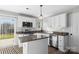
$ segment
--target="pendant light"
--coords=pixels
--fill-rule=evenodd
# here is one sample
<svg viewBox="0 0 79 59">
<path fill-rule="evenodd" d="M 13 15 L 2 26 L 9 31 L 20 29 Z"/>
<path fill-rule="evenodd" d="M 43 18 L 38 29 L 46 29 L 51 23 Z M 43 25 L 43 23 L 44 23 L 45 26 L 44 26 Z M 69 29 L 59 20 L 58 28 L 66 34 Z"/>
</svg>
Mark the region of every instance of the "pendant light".
<svg viewBox="0 0 79 59">
<path fill-rule="evenodd" d="M 43 19 L 42 10 L 43 5 L 40 5 L 40 14 L 39 19 Z"/>
</svg>

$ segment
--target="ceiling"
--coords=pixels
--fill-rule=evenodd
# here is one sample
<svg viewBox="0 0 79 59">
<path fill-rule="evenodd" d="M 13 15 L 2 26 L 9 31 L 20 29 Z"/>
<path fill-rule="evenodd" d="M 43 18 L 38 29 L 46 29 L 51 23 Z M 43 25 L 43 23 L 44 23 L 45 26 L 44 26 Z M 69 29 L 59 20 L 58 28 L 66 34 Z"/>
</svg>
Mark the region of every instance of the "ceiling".
<svg viewBox="0 0 79 59">
<path fill-rule="evenodd" d="M 0 10 L 12 11 L 13 12 L 26 14 L 31 15 L 38 17 L 40 16 L 40 5 L 5 5 L 7 6 L 4 5 L 2 6 L 0 6 Z M 78 7 L 78 5 L 45 5 L 42 7 L 43 15 L 44 17 L 48 16 L 53 15 L 56 13 L 59 13 L 70 9 Z M 25 8 L 30 8 L 28 10 Z"/>
</svg>

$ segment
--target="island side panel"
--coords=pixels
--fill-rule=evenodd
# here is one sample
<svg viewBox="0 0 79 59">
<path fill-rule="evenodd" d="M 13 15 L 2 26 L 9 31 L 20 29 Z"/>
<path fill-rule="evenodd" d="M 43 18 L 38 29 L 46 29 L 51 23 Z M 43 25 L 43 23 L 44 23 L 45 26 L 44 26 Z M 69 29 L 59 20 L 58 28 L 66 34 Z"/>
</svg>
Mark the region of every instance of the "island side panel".
<svg viewBox="0 0 79 59">
<path fill-rule="evenodd" d="M 29 48 L 28 53 L 31 54 L 48 54 L 48 38 L 44 38 L 46 39 L 43 39 L 32 41 L 29 42 L 29 47 L 28 50 Z"/>
<path fill-rule="evenodd" d="M 23 42 L 23 54 L 28 54 L 29 53 L 28 49 L 29 45 L 29 42 L 25 42 L 24 44 Z"/>
</svg>

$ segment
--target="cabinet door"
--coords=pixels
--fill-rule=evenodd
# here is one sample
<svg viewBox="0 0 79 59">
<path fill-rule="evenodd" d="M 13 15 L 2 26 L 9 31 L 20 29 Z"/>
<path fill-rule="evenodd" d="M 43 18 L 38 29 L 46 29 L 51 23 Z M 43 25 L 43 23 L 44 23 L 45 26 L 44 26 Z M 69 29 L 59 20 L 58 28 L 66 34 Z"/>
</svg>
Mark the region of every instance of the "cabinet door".
<svg viewBox="0 0 79 59">
<path fill-rule="evenodd" d="M 64 51 L 64 36 L 59 36 L 58 39 L 59 37 L 58 43 L 58 47 L 60 51 Z"/>
<path fill-rule="evenodd" d="M 67 15 L 66 14 L 63 14 L 59 15 L 59 20 L 60 18 L 59 25 L 61 28 L 68 26 L 67 25 Z"/>
<path fill-rule="evenodd" d="M 51 22 L 50 20 L 52 27 L 53 32 L 55 29 L 55 17 L 52 17 L 52 18 Z"/>
<path fill-rule="evenodd" d="M 65 14 L 59 14 L 61 15 L 54 16 L 54 21 L 55 25 L 54 26 L 56 31 L 61 29 L 62 28 L 67 26 L 67 15 Z"/>
<path fill-rule="evenodd" d="M 16 26 L 21 28 L 22 27 L 22 23 L 23 17 L 22 16 L 18 16 L 17 24 L 18 25 Z"/>
<path fill-rule="evenodd" d="M 44 19 L 43 22 L 43 29 L 46 31 L 50 31 L 48 32 L 52 31 L 52 18 L 46 18 L 48 19 Z"/>
<path fill-rule="evenodd" d="M 55 23 L 55 30 L 58 30 L 60 28 L 59 24 L 60 26 L 59 20 L 60 22 L 59 16 L 59 15 L 54 17 L 56 18 L 54 19 Z"/>
<path fill-rule="evenodd" d="M 48 22 L 49 24 L 48 20 L 50 19 L 44 19 L 43 22 L 43 30 L 47 30 L 48 26 Z M 41 21 L 41 23 L 42 23 L 42 22 Z M 42 26 L 42 25 L 41 24 L 41 26 Z"/>
<path fill-rule="evenodd" d="M 26 42 L 22 44 L 23 50 L 23 54 L 28 54 L 29 52 L 29 47 L 28 49 L 29 45 L 29 42 Z"/>
<path fill-rule="evenodd" d="M 57 47 L 57 36 L 53 36 L 52 39 L 52 45 L 53 47 Z"/>
<path fill-rule="evenodd" d="M 47 54 L 48 52 L 48 42 L 47 38 L 39 40 L 29 42 L 28 47 L 28 54 Z M 27 48 L 26 47 L 26 49 L 27 49 Z"/>
</svg>

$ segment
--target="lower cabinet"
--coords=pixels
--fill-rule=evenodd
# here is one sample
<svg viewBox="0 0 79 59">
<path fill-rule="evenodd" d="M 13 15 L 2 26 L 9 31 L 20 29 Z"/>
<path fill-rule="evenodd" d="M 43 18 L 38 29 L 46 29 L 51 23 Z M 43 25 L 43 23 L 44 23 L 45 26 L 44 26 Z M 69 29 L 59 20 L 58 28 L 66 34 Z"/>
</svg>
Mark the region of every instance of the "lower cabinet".
<svg viewBox="0 0 79 59">
<path fill-rule="evenodd" d="M 68 36 L 58 36 L 58 49 L 63 52 L 66 52 L 68 49 Z"/>
<path fill-rule="evenodd" d="M 21 43 L 21 41 L 19 37 L 28 36 L 30 35 L 28 34 L 17 34 L 17 43 L 19 47 L 22 47 L 23 43 Z"/>
<path fill-rule="evenodd" d="M 47 45 L 48 42 L 47 37 L 46 39 L 42 39 L 33 41 L 23 43 L 23 54 L 48 54 L 48 43 Z"/>
<path fill-rule="evenodd" d="M 52 46 L 56 48 L 57 48 L 58 43 L 57 42 L 58 38 L 57 35 L 53 35 L 55 36 L 52 36 Z"/>
</svg>

